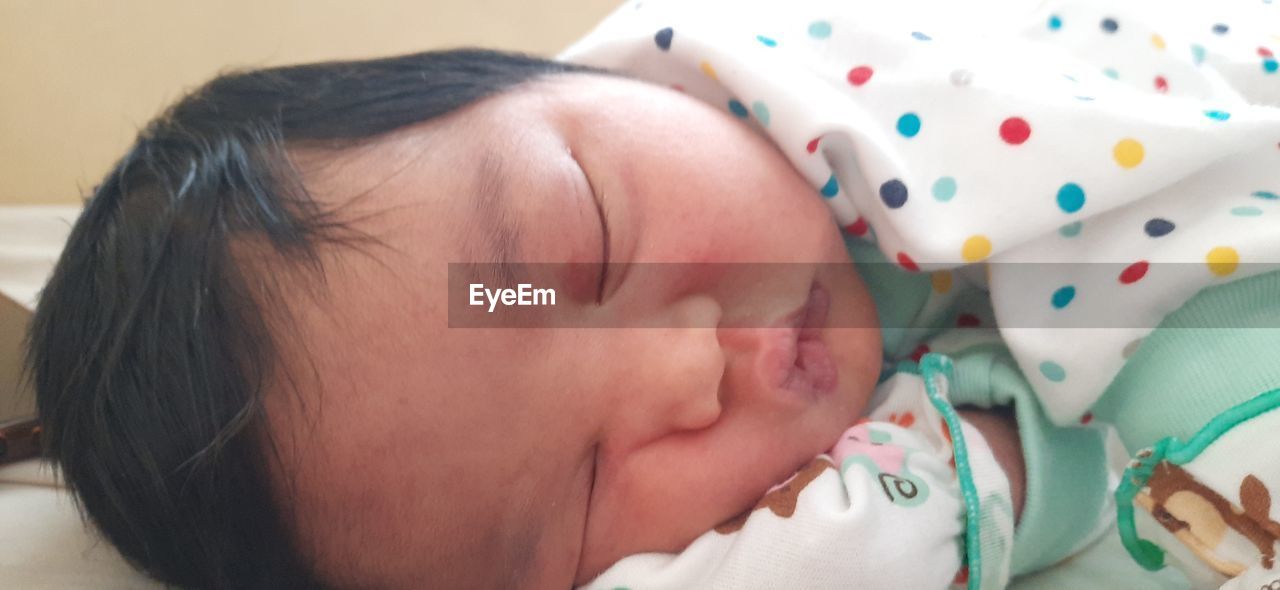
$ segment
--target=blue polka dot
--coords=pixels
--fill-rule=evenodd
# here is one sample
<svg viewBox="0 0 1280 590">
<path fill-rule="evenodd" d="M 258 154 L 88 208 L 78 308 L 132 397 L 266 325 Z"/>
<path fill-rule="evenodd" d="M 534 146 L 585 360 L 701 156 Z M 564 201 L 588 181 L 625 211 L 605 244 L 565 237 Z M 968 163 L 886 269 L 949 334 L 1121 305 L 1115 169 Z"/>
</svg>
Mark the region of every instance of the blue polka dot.
<svg viewBox="0 0 1280 590">
<path fill-rule="evenodd" d="M 1084 205 L 1086 198 L 1083 189 L 1078 185 L 1074 183 L 1065 183 L 1059 190 L 1057 194 L 1057 203 L 1061 210 L 1067 213 L 1074 213 L 1080 210 Z"/>
<path fill-rule="evenodd" d="M 1048 20 L 1048 27 L 1051 31 L 1055 31 L 1060 30 L 1062 26 L 1062 22 L 1061 18 L 1057 15 L 1051 15 Z"/>
<path fill-rule="evenodd" d="M 761 101 L 755 101 L 752 105 L 752 109 L 756 117 L 762 126 L 768 127 L 770 121 L 770 113 L 768 107 Z"/>
<path fill-rule="evenodd" d="M 668 27 L 660 30 L 656 33 L 654 39 L 656 44 L 661 50 L 665 51 L 669 50 L 673 37 L 674 32 L 672 28 Z"/>
<path fill-rule="evenodd" d="M 1254 217 L 1262 215 L 1263 211 L 1256 207 L 1247 206 L 1243 207 L 1236 207 L 1231 210 L 1231 214 L 1235 216 L 1246 217 Z"/>
<path fill-rule="evenodd" d="M 829 177 L 829 179 L 820 190 L 821 195 L 827 198 L 831 198 L 838 194 L 839 190 L 838 182 L 834 174 Z"/>
<path fill-rule="evenodd" d="M 1218 110 L 1207 110 L 1203 112 L 1206 116 L 1217 121 L 1224 121 L 1228 120 L 1231 116 L 1229 112 L 1222 111 Z"/>
<path fill-rule="evenodd" d="M 1058 289 L 1052 294 L 1051 301 L 1052 306 L 1056 309 L 1062 309 L 1068 306 L 1076 296 L 1076 290 L 1074 286 L 1068 285 Z"/>
<path fill-rule="evenodd" d="M 1118 23 L 1115 19 L 1111 18 L 1106 18 L 1101 21 L 1100 25 L 1103 31 L 1107 33 L 1115 33 L 1119 27 Z"/>
<path fill-rule="evenodd" d="M 1119 80 L 1119 72 L 1114 68 L 1106 68 L 1102 71 L 1104 75 L 1114 80 Z"/>
<path fill-rule="evenodd" d="M 1090 96 L 1087 96 L 1081 95 L 1079 96 L 1075 96 L 1076 99 L 1081 101 L 1090 102 L 1095 100 L 1095 98 Z"/>
<path fill-rule="evenodd" d="M 1280 196 L 1276 193 L 1268 191 L 1257 191 L 1251 194 L 1254 197 L 1265 200 L 1272 200 L 1270 201 L 1280 200 Z"/>
<path fill-rule="evenodd" d="M 912 37 L 917 40 L 922 41 L 930 41 L 932 37 L 922 32 L 917 31 L 911 33 Z"/>
<path fill-rule="evenodd" d="M 899 133 L 905 137 L 910 138 L 915 136 L 919 133 L 921 126 L 921 121 L 918 115 L 914 113 L 906 113 L 899 118 L 897 122 L 897 129 Z"/>
<path fill-rule="evenodd" d="M 735 99 L 730 99 L 728 103 L 728 107 L 733 114 L 740 118 L 745 118 L 750 114 L 745 105 Z"/>
<path fill-rule="evenodd" d="M 1280 68 L 1280 62 L 1273 58 L 1268 58 L 1263 61 L 1263 68 L 1264 72 L 1269 74 L 1277 72 Z"/>
<path fill-rule="evenodd" d="M 1060 235 L 1067 238 L 1072 238 L 1078 236 L 1083 228 L 1083 221 L 1078 221 L 1061 226 L 1058 231 Z"/>
<path fill-rule="evenodd" d="M 1214 34 L 1221 35 L 1226 35 L 1229 31 L 1229 26 L 1223 23 L 1218 23 L 1213 25 L 1212 30 Z"/>
<path fill-rule="evenodd" d="M 1042 375 L 1048 380 L 1056 383 L 1066 380 L 1066 372 L 1064 368 L 1056 362 L 1050 361 L 1045 361 L 1040 364 L 1039 369 Z"/>
<path fill-rule="evenodd" d="M 957 184 L 954 178 L 947 176 L 943 176 L 936 180 L 932 187 L 932 193 L 935 199 L 941 202 L 946 202 L 950 200 L 955 196 L 957 189 Z"/>
<path fill-rule="evenodd" d="M 1144 232 L 1149 236 L 1153 238 L 1161 237 L 1173 232 L 1176 226 L 1168 220 L 1161 218 L 1152 218 L 1145 223 L 1144 228 Z"/>
<path fill-rule="evenodd" d="M 1207 54 L 1206 50 L 1202 45 L 1196 44 L 1192 44 L 1190 47 L 1192 53 L 1193 63 L 1196 65 L 1200 65 L 1204 63 Z"/>
<path fill-rule="evenodd" d="M 810 24 L 808 28 L 808 34 L 815 39 L 824 39 L 830 37 L 832 30 L 832 26 L 828 21 L 820 20 Z"/>
<path fill-rule="evenodd" d="M 891 179 L 880 186 L 880 195 L 883 202 L 891 209 L 898 209 L 905 205 L 908 199 L 908 190 L 905 184 L 899 179 Z"/>
<path fill-rule="evenodd" d="M 759 42 L 768 47 L 777 47 L 777 41 L 769 37 L 761 35 L 757 35 L 756 38 Z"/>
</svg>

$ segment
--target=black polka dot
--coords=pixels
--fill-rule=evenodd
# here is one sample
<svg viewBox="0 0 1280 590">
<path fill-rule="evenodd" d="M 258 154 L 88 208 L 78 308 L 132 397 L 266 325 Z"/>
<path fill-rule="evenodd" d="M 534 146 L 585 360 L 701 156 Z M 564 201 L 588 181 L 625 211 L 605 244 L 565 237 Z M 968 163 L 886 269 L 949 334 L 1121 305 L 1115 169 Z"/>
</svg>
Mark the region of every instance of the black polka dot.
<svg viewBox="0 0 1280 590">
<path fill-rule="evenodd" d="M 1114 33 L 1118 30 L 1119 26 L 1117 21 L 1113 18 L 1105 18 L 1100 23 L 1102 30 L 1108 33 Z"/>
<path fill-rule="evenodd" d="M 1145 223 L 1144 228 L 1145 233 L 1151 237 L 1156 238 L 1164 236 L 1175 230 L 1175 224 L 1165 219 L 1159 218 L 1152 218 Z"/>
<path fill-rule="evenodd" d="M 1213 25 L 1212 29 L 1213 33 L 1220 35 L 1226 35 L 1229 31 L 1229 25 L 1222 23 L 1218 23 Z"/>
<path fill-rule="evenodd" d="M 905 184 L 899 179 L 893 179 L 884 183 L 880 188 L 880 195 L 883 202 L 890 208 L 894 209 L 901 208 L 908 201 L 908 190 Z"/>
<path fill-rule="evenodd" d="M 672 28 L 668 27 L 662 29 L 655 34 L 654 39 L 657 46 L 664 51 L 669 50 L 673 37 L 674 32 Z"/>
</svg>

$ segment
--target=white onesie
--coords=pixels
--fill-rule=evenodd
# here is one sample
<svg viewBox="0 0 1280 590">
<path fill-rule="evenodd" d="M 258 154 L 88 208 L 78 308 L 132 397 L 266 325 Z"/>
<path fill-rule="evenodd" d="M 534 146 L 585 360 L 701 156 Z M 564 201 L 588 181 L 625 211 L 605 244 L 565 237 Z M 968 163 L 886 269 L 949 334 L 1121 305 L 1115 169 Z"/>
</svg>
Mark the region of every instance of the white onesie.
<svg viewBox="0 0 1280 590">
<path fill-rule="evenodd" d="M 599 590 L 633 589 L 799 589 L 1001 587 L 1009 580 L 1014 518 L 1007 480 L 978 430 L 960 420 L 947 400 L 949 361 L 933 354 L 922 361 L 919 375 L 902 371 L 881 385 L 877 393 L 878 404 L 867 419 L 847 430 L 829 453 L 818 457 L 787 482 L 774 488 L 750 511 L 702 535 L 680 554 L 643 554 L 626 557 L 584 587 Z M 982 522 L 981 526 L 966 526 L 966 522 Z"/>
</svg>

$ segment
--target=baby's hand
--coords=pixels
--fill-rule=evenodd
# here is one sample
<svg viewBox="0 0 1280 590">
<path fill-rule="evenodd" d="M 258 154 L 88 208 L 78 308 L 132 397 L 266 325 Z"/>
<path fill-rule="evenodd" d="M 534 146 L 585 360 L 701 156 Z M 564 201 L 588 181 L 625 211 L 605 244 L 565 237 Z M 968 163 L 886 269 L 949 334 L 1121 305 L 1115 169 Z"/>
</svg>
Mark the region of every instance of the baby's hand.
<svg viewBox="0 0 1280 590">
<path fill-rule="evenodd" d="M 1007 476 L 1016 519 L 1021 514 L 1025 492 L 1025 464 L 1015 416 L 1012 407 L 997 406 L 989 409 L 970 408 L 958 409 L 958 414 L 978 430 L 983 436 L 995 455 L 996 460 Z"/>
</svg>

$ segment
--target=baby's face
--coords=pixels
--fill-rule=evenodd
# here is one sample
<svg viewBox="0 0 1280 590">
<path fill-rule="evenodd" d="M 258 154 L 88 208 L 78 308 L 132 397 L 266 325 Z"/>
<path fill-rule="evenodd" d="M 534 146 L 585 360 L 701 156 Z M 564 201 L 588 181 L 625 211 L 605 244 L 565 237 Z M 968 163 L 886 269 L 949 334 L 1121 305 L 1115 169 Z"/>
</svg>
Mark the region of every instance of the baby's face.
<svg viewBox="0 0 1280 590">
<path fill-rule="evenodd" d="M 402 588 L 503 586 L 562 588 L 585 581 L 631 553 L 680 550 L 698 535 L 750 507 L 766 490 L 828 447 L 862 412 L 878 375 L 881 355 L 872 301 L 860 283 L 822 199 L 769 143 L 731 116 L 668 89 L 606 77 L 566 75 L 528 86 L 337 157 L 298 153 L 301 170 L 318 199 L 346 206 L 342 214 L 383 244 L 330 252 L 324 298 L 291 297 L 298 336 L 286 341 L 283 361 L 297 394 L 280 387 L 267 402 L 289 482 L 277 481 L 278 495 L 323 573 L 336 580 Z M 483 262 L 495 256 L 528 262 L 573 262 L 547 286 L 557 289 L 556 306 L 540 308 L 533 328 L 450 328 L 447 262 Z M 866 327 L 809 329 L 797 349 L 796 330 L 779 328 L 825 292 L 831 301 L 824 325 Z M 599 280 L 606 249 L 599 203 L 608 227 L 608 269 Z M 718 264 L 741 262 L 810 263 L 770 267 Z M 621 265 L 640 262 L 700 263 L 654 267 Z"/>
</svg>

